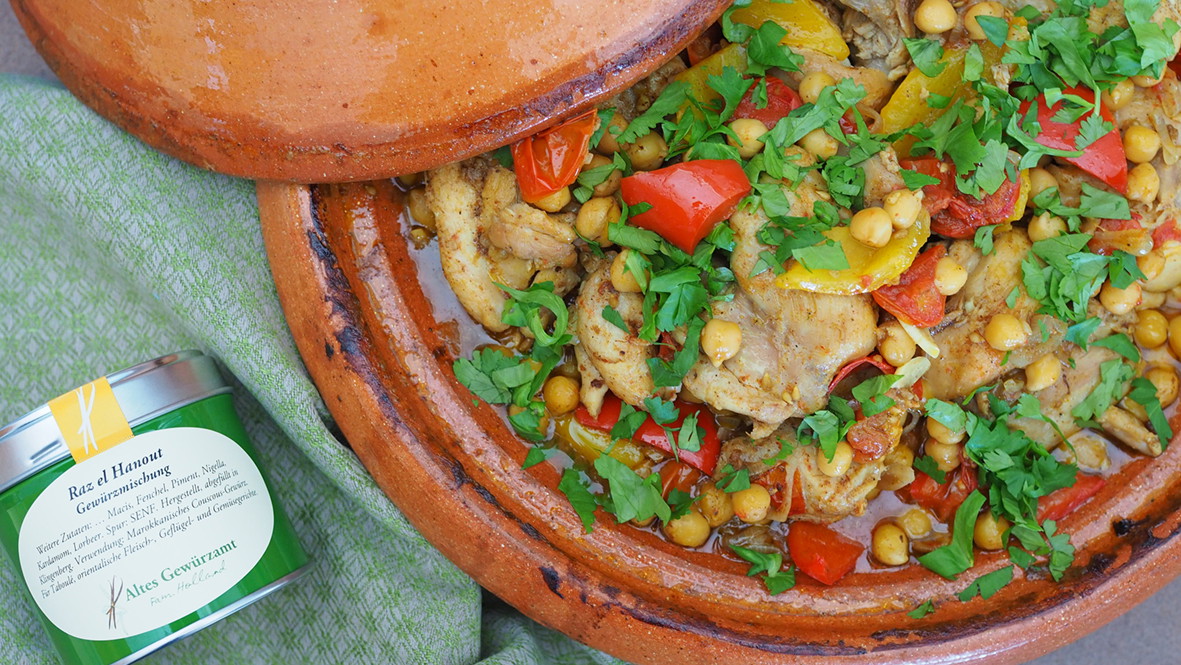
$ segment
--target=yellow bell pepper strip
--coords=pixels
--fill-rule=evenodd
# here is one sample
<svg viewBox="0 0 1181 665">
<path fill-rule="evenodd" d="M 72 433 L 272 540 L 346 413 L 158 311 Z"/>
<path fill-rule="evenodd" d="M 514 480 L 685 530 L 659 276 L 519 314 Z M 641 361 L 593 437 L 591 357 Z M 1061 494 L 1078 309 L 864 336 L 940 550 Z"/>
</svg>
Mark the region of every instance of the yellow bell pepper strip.
<svg viewBox="0 0 1181 665">
<path fill-rule="evenodd" d="M 1029 195 L 1031 188 L 1031 180 L 1028 169 L 1022 169 L 1019 174 L 1019 190 L 1013 213 L 1006 221 L 1011 222 L 1019 221 L 1023 217 L 1028 203 Z"/>
<path fill-rule="evenodd" d="M 838 226 L 824 232 L 825 236 L 841 245 L 850 267 L 842 270 L 820 270 L 812 271 L 797 262 L 776 278 L 776 285 L 782 288 L 803 290 L 821 293 L 850 295 L 872 292 L 885 285 L 895 283 L 910 266 L 930 236 L 930 219 L 924 213 L 910 229 L 896 236 L 882 248 L 874 249 L 853 238 L 848 226 Z"/>
<path fill-rule="evenodd" d="M 832 57 L 838 60 L 843 60 L 850 56 L 850 50 L 839 29 L 812 0 L 793 0 L 789 2 L 775 2 L 771 0 L 753 0 L 749 6 L 735 9 L 730 16 L 733 21 L 757 28 L 770 19 L 788 31 L 780 43 L 796 49 L 815 51 Z"/>
<path fill-rule="evenodd" d="M 731 67 L 739 73 L 746 72 L 748 61 L 745 47 L 739 44 L 731 44 L 722 49 L 675 76 L 673 81 L 681 81 L 688 85 L 687 96 L 692 98 L 705 105 L 722 96 L 708 85 L 708 77 L 721 75 L 725 67 Z"/>
<path fill-rule="evenodd" d="M 587 464 L 591 464 L 602 454 L 606 453 L 636 472 L 653 464 L 648 451 L 642 446 L 628 439 L 615 439 L 607 433 L 584 426 L 572 414 L 555 419 L 555 437 L 566 445 L 575 458 Z"/>
</svg>

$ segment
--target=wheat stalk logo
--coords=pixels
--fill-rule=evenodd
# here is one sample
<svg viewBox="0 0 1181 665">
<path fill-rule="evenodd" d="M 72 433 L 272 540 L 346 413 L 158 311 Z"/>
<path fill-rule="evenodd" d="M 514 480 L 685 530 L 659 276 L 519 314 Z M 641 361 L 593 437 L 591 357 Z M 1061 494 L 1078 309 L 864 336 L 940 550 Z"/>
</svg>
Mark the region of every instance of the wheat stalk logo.
<svg viewBox="0 0 1181 665">
<path fill-rule="evenodd" d="M 88 453 L 92 445 L 96 454 L 99 449 L 93 429 L 93 425 L 91 419 L 95 401 L 96 387 L 90 383 L 90 393 L 88 401 L 84 396 L 85 386 L 79 388 L 75 391 L 78 401 L 81 418 L 81 423 L 77 433 L 83 437 L 83 453 Z"/>
<path fill-rule="evenodd" d="M 121 580 L 118 580 L 118 588 L 116 591 L 116 582 L 117 578 L 112 577 L 110 584 L 110 603 L 106 613 L 108 617 L 108 628 L 112 630 L 117 629 L 116 612 L 116 606 L 121 596 L 123 589 L 123 584 Z"/>
</svg>

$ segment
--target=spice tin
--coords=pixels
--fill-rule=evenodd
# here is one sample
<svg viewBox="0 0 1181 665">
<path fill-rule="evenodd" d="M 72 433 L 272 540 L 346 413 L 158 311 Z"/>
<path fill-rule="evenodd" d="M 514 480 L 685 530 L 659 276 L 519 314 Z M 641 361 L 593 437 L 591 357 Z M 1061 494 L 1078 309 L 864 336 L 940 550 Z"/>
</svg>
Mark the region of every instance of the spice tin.
<svg viewBox="0 0 1181 665">
<path fill-rule="evenodd" d="M 232 406 L 230 390 L 211 359 L 193 350 L 159 358 L 102 378 L 59 397 L 0 430 L 0 543 L 19 571 L 52 641 L 67 665 L 109 665 L 130 663 L 161 647 L 216 622 L 288 583 L 303 571 L 308 561 L 285 515 L 260 472 L 258 458 Z"/>
</svg>

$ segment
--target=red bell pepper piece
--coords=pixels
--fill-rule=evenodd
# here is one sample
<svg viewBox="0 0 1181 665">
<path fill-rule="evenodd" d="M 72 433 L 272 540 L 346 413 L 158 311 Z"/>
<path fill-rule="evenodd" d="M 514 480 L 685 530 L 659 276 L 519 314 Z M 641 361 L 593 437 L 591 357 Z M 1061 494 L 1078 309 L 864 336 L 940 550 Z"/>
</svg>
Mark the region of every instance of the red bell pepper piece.
<svg viewBox="0 0 1181 665">
<path fill-rule="evenodd" d="M 864 365 L 868 364 L 877 368 L 886 374 L 891 374 L 895 373 L 895 368 L 883 359 L 880 355 L 873 354 L 849 362 L 840 369 L 830 384 L 828 389 L 830 393 L 837 385 L 854 371 Z"/>
<path fill-rule="evenodd" d="M 1038 499 L 1038 522 L 1052 520 L 1057 521 L 1068 515 L 1100 491 L 1106 483 L 1102 477 L 1096 475 L 1078 474 L 1075 481 L 1074 485 L 1060 489 Z"/>
<path fill-rule="evenodd" d="M 1179 230 L 1175 221 L 1171 219 L 1156 228 L 1152 233 L 1153 247 L 1158 248 L 1162 247 L 1165 243 L 1172 241 L 1181 242 L 1181 228 Z"/>
<path fill-rule="evenodd" d="M 668 424 L 669 429 L 675 429 L 681 426 L 687 416 L 697 413 L 697 421 L 702 431 L 700 450 L 695 451 L 678 450 L 678 456 L 680 461 L 708 475 L 713 475 L 720 452 L 720 442 L 716 421 L 708 408 L 677 400 L 675 404 L 681 414 L 676 421 Z M 622 402 L 618 397 L 609 393 L 604 400 L 602 408 L 597 417 L 591 416 L 584 406 L 580 406 L 575 413 L 576 420 L 585 427 L 601 431 L 609 432 L 619 420 Z M 649 415 L 638 429 L 632 439 L 671 454 L 673 449 L 664 430 Z"/>
<path fill-rule="evenodd" d="M 661 480 L 662 496 L 667 499 L 673 488 L 689 494 L 690 490 L 702 476 L 701 472 L 694 468 L 674 459 L 668 461 L 662 465 L 659 471 Z"/>
<path fill-rule="evenodd" d="M 1013 215 L 1020 192 L 1020 184 L 1006 179 L 996 191 L 979 199 L 958 191 L 955 182 L 956 171 L 953 164 L 946 164 L 934 158 L 927 157 L 900 161 L 901 167 L 940 179 L 940 183 L 923 186 L 924 206 L 932 218 L 931 231 L 950 238 L 972 238 L 979 227 L 1003 222 Z"/>
<path fill-rule="evenodd" d="M 1104 105 L 1100 110 L 1102 119 L 1112 124 L 1113 129 L 1093 143 L 1084 148 L 1081 156 L 1061 158 L 1077 166 L 1122 193 L 1126 192 L 1128 171 L 1126 157 L 1121 137 L 1115 126 L 1112 112 Z M 1038 104 L 1037 121 L 1041 129 L 1035 139 L 1040 144 L 1050 148 L 1074 151 L 1079 149 L 1076 142 L 1085 116 L 1073 122 L 1062 122 L 1054 119 L 1055 114 L 1062 108 L 1063 102 L 1059 102 L 1052 107 L 1048 105 L 1043 95 L 1036 100 Z M 1065 93 L 1075 95 L 1089 102 L 1094 102 L 1093 91 L 1084 87 L 1066 88 Z M 1021 104 L 1020 111 L 1023 118 L 1032 102 L 1028 101 Z"/>
<path fill-rule="evenodd" d="M 518 142 L 511 147 L 514 168 L 523 199 L 530 202 L 535 202 L 575 182 L 588 154 L 589 141 L 599 120 L 593 110 Z"/>
<path fill-rule="evenodd" d="M 793 563 L 801 572 L 826 585 L 834 584 L 854 569 L 857 562 L 864 550 L 864 546 L 838 533 L 827 526 L 813 522 L 794 521 L 788 529 L 787 542 L 789 553 Z"/>
<path fill-rule="evenodd" d="M 733 114 L 733 118 L 747 118 L 759 120 L 770 129 L 782 118 L 803 105 L 802 99 L 796 91 L 792 89 L 779 79 L 774 77 L 765 77 L 767 93 L 767 105 L 761 109 L 757 108 L 753 98 L 757 84 L 748 90 Z"/>
<path fill-rule="evenodd" d="M 946 255 L 946 248 L 942 245 L 936 245 L 921 253 L 901 276 L 898 284 L 881 287 L 872 293 L 875 302 L 884 309 L 903 321 L 915 326 L 924 327 L 935 325 L 943 319 L 947 298 L 935 288 L 935 272 L 938 261 Z"/>
<path fill-rule="evenodd" d="M 651 204 L 651 208 L 630 218 L 628 223 L 656 232 L 672 244 L 689 253 L 693 252 L 697 244 L 721 221 L 729 217 L 735 207 L 751 190 L 750 182 L 738 162 L 731 160 L 697 160 L 677 164 L 653 171 L 638 172 L 621 180 L 622 197 L 629 207 L 643 203 Z"/>
<path fill-rule="evenodd" d="M 1144 243 L 1148 236 L 1147 230 L 1143 228 L 1139 220 L 1140 216 L 1133 212 L 1135 219 L 1102 219 L 1099 223 L 1087 245 L 1094 253 L 1109 256 L 1117 250 L 1131 251 Z"/>
<path fill-rule="evenodd" d="M 942 522 L 949 523 L 954 519 L 956 511 L 963 502 L 978 486 L 976 469 L 965 462 L 954 470 L 948 473 L 943 484 L 938 483 L 926 473 L 916 470 L 914 482 L 898 490 L 897 494 L 903 501 L 916 504 L 930 511 Z"/>
</svg>

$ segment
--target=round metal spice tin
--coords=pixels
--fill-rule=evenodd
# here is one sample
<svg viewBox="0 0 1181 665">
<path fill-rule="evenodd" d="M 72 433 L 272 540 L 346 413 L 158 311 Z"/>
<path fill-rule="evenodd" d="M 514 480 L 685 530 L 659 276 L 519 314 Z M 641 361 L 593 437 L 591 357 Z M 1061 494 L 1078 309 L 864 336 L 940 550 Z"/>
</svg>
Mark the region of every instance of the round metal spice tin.
<svg viewBox="0 0 1181 665">
<path fill-rule="evenodd" d="M 307 557 L 260 470 L 259 458 L 234 410 L 229 389 L 211 358 L 193 350 L 152 360 L 105 377 L 62 395 L 0 430 L 0 544 L 18 570 L 49 635 L 67 665 L 124 665 L 217 621 L 288 583 L 306 569 Z"/>
</svg>

